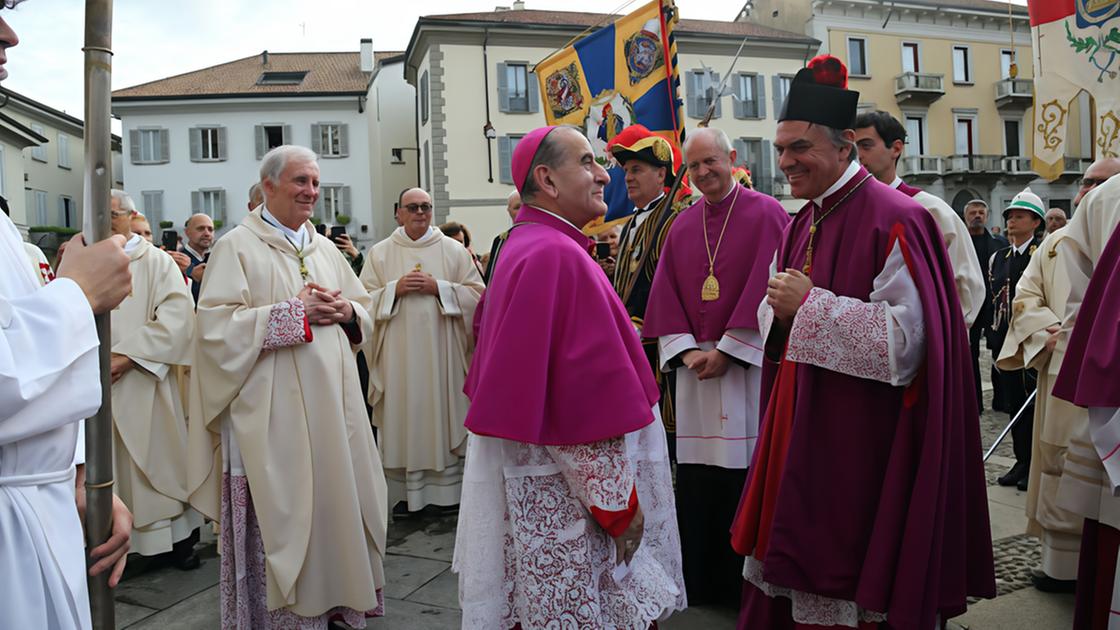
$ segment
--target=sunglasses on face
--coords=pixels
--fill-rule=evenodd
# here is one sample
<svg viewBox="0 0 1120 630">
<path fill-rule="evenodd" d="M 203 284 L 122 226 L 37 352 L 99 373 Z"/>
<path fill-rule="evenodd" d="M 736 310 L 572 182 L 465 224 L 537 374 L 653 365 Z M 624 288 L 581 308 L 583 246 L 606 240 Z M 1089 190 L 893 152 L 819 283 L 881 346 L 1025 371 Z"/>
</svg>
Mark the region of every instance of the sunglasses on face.
<svg viewBox="0 0 1120 630">
<path fill-rule="evenodd" d="M 415 203 L 400 206 L 412 214 L 426 214 L 432 211 L 433 207 L 430 203 L 423 203 L 419 204 Z"/>
</svg>

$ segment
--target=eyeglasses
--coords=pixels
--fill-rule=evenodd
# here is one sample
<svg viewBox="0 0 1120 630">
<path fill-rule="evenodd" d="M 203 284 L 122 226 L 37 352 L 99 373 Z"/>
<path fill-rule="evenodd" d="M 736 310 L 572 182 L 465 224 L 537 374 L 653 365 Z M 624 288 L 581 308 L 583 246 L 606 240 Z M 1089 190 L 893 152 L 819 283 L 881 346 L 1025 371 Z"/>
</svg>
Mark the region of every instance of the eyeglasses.
<svg viewBox="0 0 1120 630">
<path fill-rule="evenodd" d="M 1082 177 L 1078 182 L 1079 188 L 1092 188 L 1102 184 L 1110 178 L 1094 178 Z"/>
<path fill-rule="evenodd" d="M 132 211 L 122 210 L 120 211 L 110 211 L 111 216 L 115 218 L 119 218 L 132 215 Z"/>
<path fill-rule="evenodd" d="M 432 204 L 426 203 L 416 204 L 418 203 L 412 203 L 401 206 L 410 213 L 415 214 L 426 214 L 431 212 L 433 208 Z"/>
</svg>

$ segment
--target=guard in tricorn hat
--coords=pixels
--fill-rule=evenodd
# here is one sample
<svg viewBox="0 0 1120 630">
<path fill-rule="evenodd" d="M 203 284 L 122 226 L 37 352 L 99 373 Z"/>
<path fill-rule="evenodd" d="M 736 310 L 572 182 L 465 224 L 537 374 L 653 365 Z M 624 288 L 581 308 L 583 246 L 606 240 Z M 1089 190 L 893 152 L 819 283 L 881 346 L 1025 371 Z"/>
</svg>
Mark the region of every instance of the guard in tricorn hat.
<svg viewBox="0 0 1120 630">
<path fill-rule="evenodd" d="M 688 205 L 682 201 L 665 208 L 668 189 L 672 186 L 681 163 L 680 152 L 668 140 L 639 124 L 628 126 L 608 143 L 608 150 L 623 169 L 629 198 L 635 209 L 625 221 L 621 233 L 613 283 L 616 291 L 624 303 L 635 327 L 640 331 L 643 324 L 651 285 L 666 237 L 679 211 Z M 661 390 L 661 415 L 669 437 L 668 441 L 671 457 L 675 456 L 674 372 L 663 372 L 659 369 L 657 339 L 645 339 L 643 345 Z"/>
</svg>

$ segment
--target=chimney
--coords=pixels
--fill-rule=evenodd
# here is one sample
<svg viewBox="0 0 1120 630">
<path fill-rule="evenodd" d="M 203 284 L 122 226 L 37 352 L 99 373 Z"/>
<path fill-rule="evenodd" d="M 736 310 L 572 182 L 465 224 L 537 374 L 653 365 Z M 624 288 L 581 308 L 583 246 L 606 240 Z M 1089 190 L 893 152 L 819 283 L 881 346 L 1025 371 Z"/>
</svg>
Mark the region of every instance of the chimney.
<svg viewBox="0 0 1120 630">
<path fill-rule="evenodd" d="M 372 39 L 368 38 L 364 38 L 360 40 L 360 68 L 362 72 L 372 73 L 374 69 L 374 57 Z"/>
<path fill-rule="evenodd" d="M 269 63 L 269 54 L 267 50 L 263 50 L 261 54 L 261 61 L 262 65 L 267 66 Z"/>
<path fill-rule="evenodd" d="M 513 10 L 525 10 L 525 2 L 522 0 L 515 0 L 512 5 Z"/>
</svg>

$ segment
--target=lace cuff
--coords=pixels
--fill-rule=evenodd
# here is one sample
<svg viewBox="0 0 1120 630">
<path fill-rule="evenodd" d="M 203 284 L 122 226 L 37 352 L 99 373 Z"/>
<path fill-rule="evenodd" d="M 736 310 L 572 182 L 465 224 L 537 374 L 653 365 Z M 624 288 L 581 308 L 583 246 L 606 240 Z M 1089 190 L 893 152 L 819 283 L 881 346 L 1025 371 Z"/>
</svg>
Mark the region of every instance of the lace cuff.
<svg viewBox="0 0 1120 630">
<path fill-rule="evenodd" d="M 292 298 L 272 306 L 267 325 L 267 331 L 263 346 L 263 350 L 273 350 L 311 342 L 312 334 L 303 303 L 299 298 Z"/>
<path fill-rule="evenodd" d="M 597 522 L 615 537 L 614 529 L 620 533 L 626 529 L 638 507 L 634 472 L 625 454 L 625 438 L 620 437 L 586 444 L 552 446 L 548 448 L 574 495 L 591 513 Z"/>
<path fill-rule="evenodd" d="M 885 303 L 870 303 L 847 297 L 837 296 L 829 291 L 814 287 L 794 318 L 789 337 L 787 356 L 792 361 L 809 364 L 849 375 L 890 383 L 891 377 L 887 321 Z"/>
</svg>

